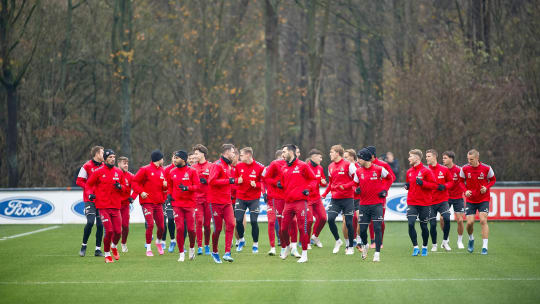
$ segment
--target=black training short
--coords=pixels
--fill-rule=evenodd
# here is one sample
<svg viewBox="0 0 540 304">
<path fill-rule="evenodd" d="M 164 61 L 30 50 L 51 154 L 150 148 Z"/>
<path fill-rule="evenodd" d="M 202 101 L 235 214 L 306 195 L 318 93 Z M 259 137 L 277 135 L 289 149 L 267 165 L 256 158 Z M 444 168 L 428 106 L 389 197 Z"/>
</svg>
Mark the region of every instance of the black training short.
<svg viewBox="0 0 540 304">
<path fill-rule="evenodd" d="M 458 198 L 460 199 L 449 199 L 448 201 L 449 207 L 450 205 L 453 209 L 455 213 L 464 213 L 465 211 L 464 202 L 463 198 Z"/>
<path fill-rule="evenodd" d="M 383 205 L 381 204 L 375 204 L 371 205 L 360 205 L 359 215 L 360 219 L 360 224 L 370 224 L 371 221 L 383 221 Z"/>
<path fill-rule="evenodd" d="M 242 214 L 246 212 L 247 208 L 249 208 L 250 212 L 253 213 L 259 213 L 260 211 L 260 206 L 259 208 L 260 201 L 259 199 L 249 200 L 247 200 L 237 199 L 235 205 L 234 209 L 235 213 L 238 211 L 243 212 Z"/>
<path fill-rule="evenodd" d="M 430 217 L 431 210 L 431 206 L 430 206 L 409 205 L 407 208 L 407 217 L 418 217 L 419 221 L 422 222 L 427 222 Z"/>
<path fill-rule="evenodd" d="M 439 213 L 442 215 L 442 214 L 449 213 L 450 211 L 448 202 L 444 201 L 446 202 L 443 202 L 436 204 L 430 206 L 431 209 L 430 214 L 430 219 L 435 218 L 436 218 L 438 212 Z"/>
<path fill-rule="evenodd" d="M 352 198 L 346 198 L 342 199 L 332 199 L 328 207 L 328 213 L 332 213 L 331 212 L 339 214 L 341 211 L 345 217 L 345 215 L 350 215 L 352 216 L 354 212 L 354 202 Z"/>
<path fill-rule="evenodd" d="M 485 202 L 477 203 L 471 203 L 467 202 L 467 206 L 465 212 L 466 210 L 466 215 L 475 215 L 477 210 L 478 210 L 479 214 L 480 212 L 489 213 L 489 201 L 483 201 Z"/>
<path fill-rule="evenodd" d="M 360 210 L 360 200 L 358 199 L 353 199 L 354 205 L 354 210 Z"/>
<path fill-rule="evenodd" d="M 85 206 L 84 211 L 85 216 L 92 215 L 99 216 L 99 212 L 96 207 L 94 202 L 85 202 Z"/>
</svg>

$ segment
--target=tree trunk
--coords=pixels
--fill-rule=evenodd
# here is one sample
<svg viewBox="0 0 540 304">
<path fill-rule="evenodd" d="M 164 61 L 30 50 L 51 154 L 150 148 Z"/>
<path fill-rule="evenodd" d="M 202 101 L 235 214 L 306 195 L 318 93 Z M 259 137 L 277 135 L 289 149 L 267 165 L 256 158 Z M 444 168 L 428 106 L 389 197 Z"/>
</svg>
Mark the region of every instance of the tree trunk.
<svg viewBox="0 0 540 304">
<path fill-rule="evenodd" d="M 7 151 L 9 182 L 9 187 L 17 187 L 19 182 L 19 174 L 17 148 L 17 138 L 18 134 L 17 125 L 18 121 L 17 112 L 18 103 L 17 98 L 17 86 L 9 85 L 5 87 L 7 93 L 8 123 L 6 138 L 7 138 Z"/>
<path fill-rule="evenodd" d="M 276 90 L 276 85 L 278 77 L 279 57 L 279 34 L 277 8 L 279 1 L 274 2 L 270 0 L 265 0 L 264 6 L 265 16 L 265 29 L 266 59 L 265 84 L 265 122 L 264 126 L 265 130 L 264 135 L 265 141 L 265 157 L 268 160 L 273 159 L 275 149 L 278 149 L 278 135 L 277 128 L 279 124 L 278 119 L 278 112 L 279 108 Z"/>
</svg>

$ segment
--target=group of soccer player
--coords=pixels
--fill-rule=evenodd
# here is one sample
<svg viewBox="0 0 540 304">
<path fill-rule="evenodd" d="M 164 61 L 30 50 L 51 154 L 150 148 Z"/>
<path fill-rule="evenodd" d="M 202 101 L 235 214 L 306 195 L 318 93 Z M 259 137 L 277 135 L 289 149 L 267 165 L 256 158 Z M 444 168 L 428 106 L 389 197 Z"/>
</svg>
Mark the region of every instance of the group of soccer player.
<svg viewBox="0 0 540 304">
<path fill-rule="evenodd" d="M 149 164 L 140 168 L 135 175 L 129 172 L 129 158 L 119 156 L 117 167 L 115 151 L 98 146 L 92 147 L 91 159 L 81 167 L 76 183 L 82 187 L 87 221 L 84 231 L 80 256 L 86 256 L 87 243 L 93 224 L 97 223 L 95 256 L 104 256 L 107 264 L 119 259 L 117 245 L 121 241 L 121 250 L 126 253 L 131 203 L 138 197 L 145 218 L 146 236 L 145 247 L 147 256 L 153 256 L 152 245 L 154 225 L 156 229 L 155 244 L 159 256 L 165 254 L 167 227 L 171 238 L 168 251 L 173 252 L 178 246 L 180 263 L 186 259 L 184 249 L 185 238 L 189 240 L 188 258 L 192 260 L 198 255 L 210 255 L 215 263 L 232 262 L 233 235 L 236 235 L 236 252 L 242 251 L 246 244 L 244 236 L 247 208 L 250 212 L 251 235 L 253 240 L 252 253 L 258 253 L 260 198 L 262 194 L 267 204 L 269 255 L 276 255 L 276 231 L 281 248 L 280 257 L 285 260 L 289 255 L 297 256 L 299 264 L 307 262 L 310 246 L 324 247 L 318 238 L 326 222 L 336 242 L 332 252 L 336 255 L 345 243 L 345 255 L 354 255 L 355 247 L 361 252 L 362 260 L 367 258 L 369 247 L 374 248 L 373 261 L 379 263 L 384 233 L 384 219 L 386 198 L 395 176 L 389 165 L 376 157 L 376 149 L 372 145 L 358 150 L 345 149 L 340 145 L 332 146 L 329 153 L 331 162 L 327 171 L 327 178 L 321 165 L 323 153 L 315 148 L 311 150 L 305 162 L 299 159 L 300 151 L 296 145 L 289 144 L 276 151 L 274 160 L 266 167 L 255 160 L 252 148 L 246 147 L 239 150 L 232 144 L 222 144 L 220 158 L 212 163 L 207 160 L 208 148 L 198 143 L 189 153 L 183 150 L 173 151 L 170 165 L 164 168 L 164 155 L 158 150 L 151 152 Z M 413 256 L 428 256 L 428 240 L 431 234 L 432 251 L 437 251 L 437 215 L 440 214 L 443 237 L 441 247 L 449 252 L 450 206 L 453 210 L 458 226 L 458 248 L 462 249 L 463 220 L 465 213 L 469 237 L 468 252 L 474 252 L 473 224 L 478 210 L 482 231 L 482 254 L 487 254 L 490 189 L 496 181 L 491 166 L 480 163 L 478 151 L 472 150 L 467 153 L 468 164 L 461 168 L 454 164 L 455 154 L 451 151 L 443 152 L 443 166 L 437 162 L 438 153 L 432 149 L 426 151 L 427 168 L 422 162 L 423 152 L 415 148 L 409 152 L 409 163 L 411 167 L 406 174 L 408 232 L 413 246 Z M 343 217 L 343 234 L 346 242 L 341 241 L 335 219 L 341 213 Z M 421 250 L 418 246 L 415 223 L 419 219 L 423 242 Z M 218 248 L 220 233 L 225 229 L 224 255 L 220 256 Z M 322 201 L 330 193 L 331 201 L 326 210 Z M 299 240 L 302 249 L 300 254 L 296 246 Z M 371 244 L 366 236 L 369 227 Z M 104 255 L 100 245 L 103 236 Z M 321 196 L 320 187 L 327 187 Z M 213 244 L 210 250 L 210 236 Z"/>
</svg>

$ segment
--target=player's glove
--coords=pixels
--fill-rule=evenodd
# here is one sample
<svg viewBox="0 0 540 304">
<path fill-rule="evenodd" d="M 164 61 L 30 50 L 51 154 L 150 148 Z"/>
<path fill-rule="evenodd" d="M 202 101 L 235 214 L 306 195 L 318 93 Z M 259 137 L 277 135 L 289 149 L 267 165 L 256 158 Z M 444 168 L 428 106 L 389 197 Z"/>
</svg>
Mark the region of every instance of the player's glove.
<svg viewBox="0 0 540 304">
<path fill-rule="evenodd" d="M 309 190 L 306 189 L 302 191 L 303 195 L 308 196 L 309 194 Z"/>
<path fill-rule="evenodd" d="M 188 189 L 188 186 L 183 185 L 179 185 L 179 188 L 183 191 L 188 191 L 189 187 Z"/>
<path fill-rule="evenodd" d="M 203 177 L 200 178 L 200 183 L 203 184 L 207 184 L 207 180 Z"/>
<path fill-rule="evenodd" d="M 407 190 L 409 190 L 410 186 L 408 182 L 404 184 L 404 188 Z"/>
<path fill-rule="evenodd" d="M 130 204 L 132 204 L 134 201 L 134 199 L 130 197 L 129 199 L 128 199 Z"/>
<path fill-rule="evenodd" d="M 96 196 L 94 194 L 90 194 L 88 197 L 91 202 L 93 202 L 95 200 Z"/>
<path fill-rule="evenodd" d="M 283 189 L 283 187 L 280 181 L 277 181 L 277 185 L 276 183 L 277 188 L 282 189 Z"/>
<path fill-rule="evenodd" d="M 420 186 L 424 185 L 423 184 L 423 180 L 419 178 L 416 178 L 416 184 Z"/>
<path fill-rule="evenodd" d="M 442 184 L 439 184 L 437 188 L 438 191 L 444 191 L 446 188 L 446 186 Z"/>
<path fill-rule="evenodd" d="M 235 179 L 233 178 L 229 178 L 229 182 L 230 184 L 234 184 L 235 183 Z"/>
<path fill-rule="evenodd" d="M 359 194 L 357 195 L 361 194 L 361 188 L 359 187 L 358 186 L 355 190 L 355 194 Z"/>
<path fill-rule="evenodd" d="M 380 198 L 385 198 L 387 195 L 387 191 L 385 190 L 382 191 L 378 193 L 380 194 L 378 194 Z"/>
<path fill-rule="evenodd" d="M 121 184 L 117 181 L 116 181 L 114 185 L 117 189 L 121 190 L 122 188 Z"/>
</svg>

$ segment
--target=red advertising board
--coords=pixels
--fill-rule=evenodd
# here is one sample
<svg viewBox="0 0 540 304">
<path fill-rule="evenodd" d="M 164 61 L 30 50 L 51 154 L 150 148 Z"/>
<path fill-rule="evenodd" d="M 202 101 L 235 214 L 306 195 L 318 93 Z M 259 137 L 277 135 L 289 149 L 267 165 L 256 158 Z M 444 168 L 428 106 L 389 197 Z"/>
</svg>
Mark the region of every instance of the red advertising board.
<svg viewBox="0 0 540 304">
<path fill-rule="evenodd" d="M 491 192 L 490 211 L 488 219 L 491 220 L 540 220 L 540 187 L 492 187 Z"/>
</svg>

